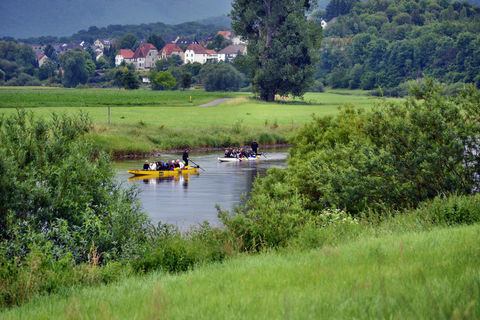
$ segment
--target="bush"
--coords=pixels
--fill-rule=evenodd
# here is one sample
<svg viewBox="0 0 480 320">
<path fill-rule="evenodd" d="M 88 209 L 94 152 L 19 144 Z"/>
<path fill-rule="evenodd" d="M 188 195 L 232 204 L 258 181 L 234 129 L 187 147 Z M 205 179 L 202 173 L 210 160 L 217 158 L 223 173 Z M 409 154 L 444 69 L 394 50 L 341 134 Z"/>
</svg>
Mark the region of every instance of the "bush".
<svg viewBox="0 0 480 320">
<path fill-rule="evenodd" d="M 320 80 L 315 80 L 313 85 L 311 86 L 309 91 L 314 92 L 324 92 L 324 86 L 322 81 Z"/>
<path fill-rule="evenodd" d="M 75 262 L 88 262 L 88 253 L 93 241 L 102 255 L 102 261 L 122 258 L 131 255 L 143 241 L 142 235 L 148 226 L 147 216 L 141 212 L 136 197 L 136 191 L 132 189 L 124 189 L 115 182 L 114 173 L 108 156 L 95 150 L 92 143 L 84 138 L 91 125 L 90 120 L 83 113 L 73 117 L 53 115 L 51 122 L 33 119 L 33 114 L 20 110 L 15 115 L 0 118 L 0 247 L 4 248 L 8 257 L 22 259 L 29 253 L 29 247 L 38 243 L 51 242 L 53 246 L 52 253 L 59 259 L 71 253 Z"/>
<path fill-rule="evenodd" d="M 472 86 L 455 98 L 443 97 L 440 86 L 428 80 L 425 84 L 425 91 L 415 86 L 412 91 L 416 98 L 412 97 L 403 104 L 385 103 L 368 113 L 346 106 L 337 117 L 317 118 L 299 131 L 292 139 L 287 169 L 270 169 L 265 179 L 257 179 L 251 192 L 251 199 L 243 206 L 235 209 L 233 213 L 220 211 L 222 221 L 234 235 L 243 242 L 242 250 L 257 250 L 263 247 L 284 246 L 291 238 L 296 237 L 306 224 L 312 224 L 323 228 L 322 221 L 327 217 L 321 213 L 330 208 L 341 208 L 355 217 L 364 216 L 375 217 L 385 212 L 400 211 L 406 208 L 415 208 L 422 202 L 444 193 L 471 194 L 478 188 L 480 169 L 480 155 L 477 151 L 480 132 L 480 93 Z M 453 204 L 451 208 L 435 215 L 446 221 L 472 221 L 472 211 L 466 211 Z"/>
<path fill-rule="evenodd" d="M 212 227 L 206 222 L 195 228 L 193 228 L 183 235 L 179 232 L 178 228 L 172 225 L 160 224 L 152 231 L 150 243 L 144 247 L 144 251 L 135 259 L 133 266 L 137 272 L 148 272 L 154 270 L 163 270 L 169 272 L 180 272 L 190 270 L 196 265 L 211 262 L 220 262 L 228 255 L 232 255 L 235 251 L 227 233 L 218 229 Z"/>
<path fill-rule="evenodd" d="M 243 83 L 243 75 L 238 71 L 230 64 L 226 63 L 206 63 L 202 68 L 200 72 L 200 77 L 205 87 L 205 91 L 238 91 L 240 87 Z"/>
</svg>

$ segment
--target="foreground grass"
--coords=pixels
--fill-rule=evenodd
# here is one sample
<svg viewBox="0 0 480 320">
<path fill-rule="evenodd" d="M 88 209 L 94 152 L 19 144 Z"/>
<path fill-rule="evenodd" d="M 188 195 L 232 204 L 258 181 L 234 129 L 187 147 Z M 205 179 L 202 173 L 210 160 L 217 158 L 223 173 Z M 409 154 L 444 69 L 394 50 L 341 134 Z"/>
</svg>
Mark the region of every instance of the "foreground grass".
<svg viewBox="0 0 480 320">
<path fill-rule="evenodd" d="M 41 297 L 21 307 L 7 311 L 0 318 L 5 319 L 179 319 L 300 319 L 343 318 L 444 319 L 459 318 L 474 319 L 480 316 L 480 226 L 475 226 L 437 229 L 427 232 L 414 232 L 401 235 L 382 236 L 378 238 L 368 237 L 347 244 L 304 252 L 267 253 L 259 255 L 236 258 L 221 264 L 211 264 L 182 275 L 169 275 L 157 273 L 142 277 L 136 277 L 108 286 L 74 290 L 72 294 Z"/>
<path fill-rule="evenodd" d="M 265 103 L 251 98 L 251 94 L 241 93 L 211 93 L 198 90 L 190 91 L 149 91 L 145 90 L 127 91 L 108 89 L 95 90 L 89 89 L 50 89 L 0 88 L 0 114 L 12 113 L 19 107 L 30 109 L 39 117 L 48 119 L 52 112 L 63 113 L 74 113 L 80 110 L 88 113 L 94 124 L 91 136 L 102 149 L 118 154 L 133 153 L 147 153 L 157 149 L 161 150 L 188 147 L 218 147 L 247 144 L 255 138 L 262 144 L 272 144 L 285 143 L 288 136 L 305 123 L 311 120 L 313 114 L 320 116 L 337 114 L 339 105 L 351 104 L 367 109 L 371 108 L 379 99 L 366 96 L 363 91 L 336 91 L 321 93 L 307 93 L 302 100 L 291 100 L 272 103 Z M 211 107 L 197 107 L 202 104 L 220 98 L 233 98 L 233 100 Z M 108 105 L 110 105 L 110 124 L 108 124 Z M 190 95 L 193 102 L 189 103 Z"/>
</svg>

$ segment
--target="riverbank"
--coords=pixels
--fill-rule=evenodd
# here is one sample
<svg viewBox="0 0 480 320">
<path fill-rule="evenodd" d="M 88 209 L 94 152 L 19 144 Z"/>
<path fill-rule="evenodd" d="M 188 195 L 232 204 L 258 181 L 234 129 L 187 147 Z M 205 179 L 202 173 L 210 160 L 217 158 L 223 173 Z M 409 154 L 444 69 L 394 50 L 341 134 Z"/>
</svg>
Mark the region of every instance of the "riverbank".
<svg viewBox="0 0 480 320">
<path fill-rule="evenodd" d="M 155 318 L 178 319 L 266 319 L 351 318 L 364 319 L 379 318 L 412 319 L 477 319 L 480 315 L 480 306 L 476 303 L 480 298 L 478 266 L 480 262 L 480 256 L 474 253 L 480 250 L 480 225 L 441 228 L 425 231 L 377 236 L 372 235 L 335 246 L 327 246 L 307 251 L 273 252 L 233 258 L 224 262 L 205 265 L 183 274 L 167 274 L 158 271 L 147 275 L 130 277 L 109 285 L 92 288 L 72 288 L 57 295 L 38 297 L 27 304 L 0 314 L 0 319 L 62 319 L 66 318 L 125 319 L 148 319 Z"/>
<path fill-rule="evenodd" d="M 301 99 L 293 99 L 271 103 L 267 103 L 254 99 L 250 93 L 214 92 L 212 93 L 198 90 L 182 91 L 149 91 L 145 90 L 127 91 L 108 89 L 103 90 L 16 88 L 0 88 L 0 114 L 10 114 L 16 112 L 16 107 L 32 111 L 37 118 L 50 119 L 52 113 L 77 113 L 81 111 L 88 114 L 92 122 L 90 136 L 98 148 L 109 152 L 116 158 L 153 156 L 162 151 L 182 150 L 186 147 L 197 150 L 216 150 L 231 146 L 249 145 L 252 140 L 256 138 L 260 145 L 285 145 L 288 141 L 288 137 L 312 119 L 312 115 L 319 116 L 328 116 L 337 114 L 338 108 L 347 104 L 368 110 L 383 99 L 367 96 L 365 91 L 332 90 L 324 93 L 308 93 Z M 198 107 L 219 99 L 231 99 L 208 107 Z M 189 103 L 191 95 L 193 103 Z"/>
</svg>

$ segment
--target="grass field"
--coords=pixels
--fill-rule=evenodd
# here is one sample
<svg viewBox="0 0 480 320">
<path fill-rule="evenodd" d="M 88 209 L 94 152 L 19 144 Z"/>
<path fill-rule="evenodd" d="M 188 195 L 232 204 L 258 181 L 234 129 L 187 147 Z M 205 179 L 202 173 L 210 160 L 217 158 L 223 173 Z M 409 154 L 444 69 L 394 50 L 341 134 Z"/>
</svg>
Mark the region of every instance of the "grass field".
<svg viewBox="0 0 480 320">
<path fill-rule="evenodd" d="M 381 100 L 366 95 L 361 91 L 336 91 L 321 93 L 307 93 L 303 99 L 266 103 L 251 98 L 251 94 L 243 93 L 211 93 L 197 90 L 193 91 L 149 91 L 145 90 L 129 91 L 110 89 L 94 90 L 90 89 L 24 88 L 0 88 L 0 113 L 9 114 L 15 112 L 16 108 L 25 108 L 33 111 L 38 117 L 49 118 L 52 112 L 61 113 L 75 113 L 81 110 L 88 113 L 95 125 L 91 135 L 101 148 L 118 154 L 133 153 L 148 153 L 155 149 L 171 149 L 188 147 L 219 147 L 245 144 L 256 138 L 262 144 L 285 143 L 289 134 L 295 131 L 306 122 L 311 120 L 313 114 L 320 116 L 335 114 L 340 106 L 349 104 L 368 109 Z M 234 98 L 227 102 L 212 107 L 197 107 L 200 105 L 220 98 Z M 108 105 L 110 105 L 110 126 L 108 122 Z"/>
<path fill-rule="evenodd" d="M 480 225 L 464 227 L 447 228 L 378 237 L 370 236 L 342 245 L 303 252 L 270 253 L 234 258 L 222 264 L 210 264 L 181 275 L 169 275 L 158 273 L 128 279 L 108 286 L 78 289 L 70 293 L 37 298 L 25 305 L 5 312 L 0 319 L 353 319 L 478 319 L 480 315 Z"/>
</svg>

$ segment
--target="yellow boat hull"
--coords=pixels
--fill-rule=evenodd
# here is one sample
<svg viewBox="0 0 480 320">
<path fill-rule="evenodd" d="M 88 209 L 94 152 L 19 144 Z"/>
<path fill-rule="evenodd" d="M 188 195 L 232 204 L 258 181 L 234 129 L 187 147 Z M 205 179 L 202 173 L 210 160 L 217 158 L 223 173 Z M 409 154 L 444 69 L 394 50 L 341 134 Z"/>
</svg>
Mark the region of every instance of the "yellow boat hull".
<svg viewBox="0 0 480 320">
<path fill-rule="evenodd" d="M 197 173 L 199 168 L 190 167 L 185 169 L 181 170 L 178 168 L 174 169 L 176 170 L 166 171 L 159 171 L 137 170 L 128 170 L 127 172 L 136 176 L 148 176 L 149 178 L 160 177 L 170 177 L 182 174 L 186 174 Z"/>
</svg>

